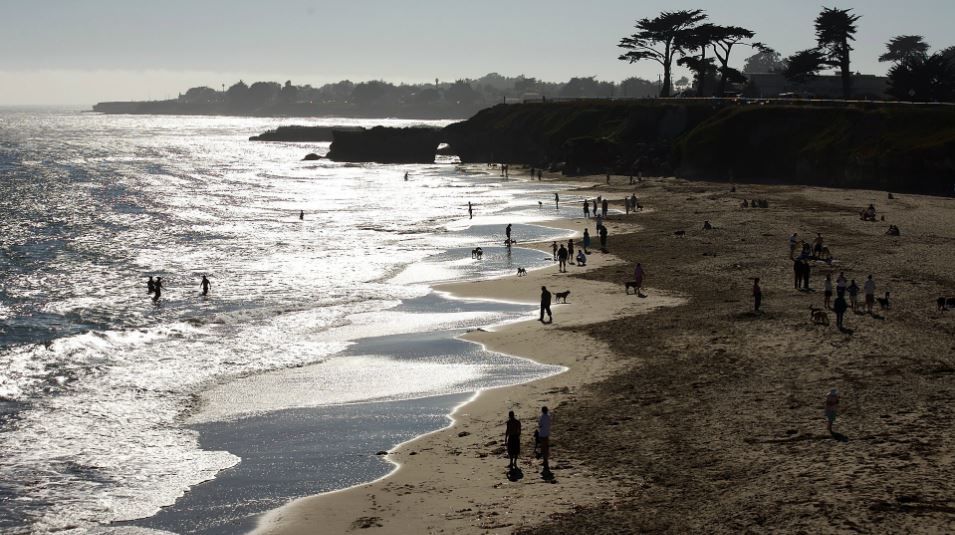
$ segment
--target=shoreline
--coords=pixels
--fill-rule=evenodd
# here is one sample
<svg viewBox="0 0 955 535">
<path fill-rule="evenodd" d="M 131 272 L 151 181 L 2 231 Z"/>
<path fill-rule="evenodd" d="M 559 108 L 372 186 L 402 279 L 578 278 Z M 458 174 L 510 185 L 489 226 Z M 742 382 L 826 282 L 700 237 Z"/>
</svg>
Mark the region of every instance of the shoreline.
<svg viewBox="0 0 955 535">
<path fill-rule="evenodd" d="M 620 285 L 584 280 L 572 275 L 623 264 L 616 255 L 593 252 L 585 268 L 568 266 L 569 274 L 556 274 L 554 265 L 530 271 L 526 277 L 507 276 L 434 285 L 432 291 L 458 299 L 535 304 L 541 285 L 549 285 L 552 292 L 569 285 L 571 292 L 568 304 L 553 305 L 555 324 L 541 325 L 530 319 L 516 320 L 466 333 L 458 338 L 478 344 L 486 350 L 566 368 L 562 373 L 522 383 L 478 391 L 449 415 L 452 421 L 447 426 L 392 447 L 387 458 L 397 467 L 379 480 L 340 490 L 299 499 L 263 515 L 254 534 L 313 533 L 316 524 L 333 534 L 360 527 L 376 527 L 381 532 L 429 532 L 436 529 L 456 531 L 513 529 L 538 523 L 542 516 L 566 511 L 576 506 L 614 500 L 621 489 L 581 471 L 576 462 L 560 452 L 560 434 L 572 432 L 560 426 L 560 407 L 573 400 L 580 388 L 609 375 L 621 364 L 613 359 L 605 344 L 570 330 L 628 315 L 646 314 L 658 308 L 684 303 L 684 299 L 656 291 L 646 299 L 624 294 Z M 540 404 L 549 406 L 555 422 L 552 460 L 553 482 L 543 481 L 537 474 L 539 462 L 530 460 L 532 436 Z M 506 413 L 512 408 L 523 422 L 521 466 L 524 471 L 524 480 L 514 483 L 506 480 L 500 438 Z M 580 217 L 535 221 L 535 225 L 574 231 L 593 222 Z M 576 181 L 568 193 L 579 194 L 581 189 L 600 185 Z M 537 241 L 519 246 L 544 250 L 549 244 Z M 556 499 L 549 484 L 559 485 L 562 498 Z M 619 229 L 622 217 L 618 215 L 607 222 Z M 638 228 L 629 217 L 624 224 L 631 230 Z"/>
</svg>

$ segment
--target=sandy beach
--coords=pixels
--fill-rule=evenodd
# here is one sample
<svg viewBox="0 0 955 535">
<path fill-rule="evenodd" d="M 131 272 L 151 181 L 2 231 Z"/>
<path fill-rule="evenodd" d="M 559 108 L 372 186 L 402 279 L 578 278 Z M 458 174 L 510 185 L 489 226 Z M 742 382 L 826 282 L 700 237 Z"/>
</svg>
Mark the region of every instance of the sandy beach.
<svg viewBox="0 0 955 535">
<path fill-rule="evenodd" d="M 955 312 L 936 312 L 935 297 L 955 294 L 955 200 L 907 195 L 888 200 L 885 192 L 780 186 L 729 185 L 653 178 L 631 187 L 619 176 L 608 186 L 595 176 L 590 189 L 576 193 L 620 198 L 635 190 L 646 212 L 609 218 L 611 254 L 592 253 L 584 270 L 571 265 L 566 276 L 551 268 L 496 280 L 446 285 L 438 289 L 460 297 L 536 302 L 541 284 L 554 291 L 571 290 L 567 305 L 557 305 L 552 326 L 528 320 L 466 335 L 493 350 L 568 367 L 568 372 L 537 382 L 484 392 L 456 411 L 454 425 L 393 449 L 390 456 L 401 468 L 383 480 L 339 492 L 301 499 L 265 516 L 256 533 L 339 533 L 366 528 L 375 533 L 566 533 L 791 531 L 795 532 L 886 531 L 948 532 L 955 526 L 953 447 L 955 383 Z M 810 322 L 809 306 L 822 307 L 822 277 L 842 271 L 859 283 L 873 273 L 879 297 L 891 290 L 890 308 L 871 315 L 848 312 L 845 333 L 836 329 L 832 311 L 828 327 Z M 795 290 L 787 240 L 794 231 L 809 241 L 821 232 L 835 258 L 833 264 L 813 263 L 810 292 Z M 544 482 L 530 454 L 530 436 L 541 404 L 554 412 L 553 453 L 554 483 Z M 507 410 L 514 410 L 524 423 L 523 481 L 506 480 L 502 438 Z M 647 268 L 647 299 L 624 295 L 623 285 L 638 260 Z M 831 387 L 843 395 L 834 437 L 826 433 L 822 400 Z M 762 278 L 763 312 L 754 314 L 750 295 L 753 277 Z M 857 212 L 872 202 L 886 221 L 862 222 Z M 768 208 L 741 208 L 742 199 L 768 199 Z M 901 227 L 900 237 L 884 236 L 889 223 Z M 553 223 L 583 229 L 583 219 Z M 700 230 L 705 219 L 716 229 Z"/>
</svg>

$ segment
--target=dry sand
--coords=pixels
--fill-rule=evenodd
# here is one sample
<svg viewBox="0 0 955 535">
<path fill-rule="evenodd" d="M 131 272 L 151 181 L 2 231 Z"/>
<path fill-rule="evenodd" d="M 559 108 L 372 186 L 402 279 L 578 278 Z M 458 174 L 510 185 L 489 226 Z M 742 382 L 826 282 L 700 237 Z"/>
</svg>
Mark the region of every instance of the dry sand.
<svg viewBox="0 0 955 535">
<path fill-rule="evenodd" d="M 370 533 L 509 532 L 533 533 L 750 532 L 955 532 L 955 312 L 935 312 L 936 296 L 955 296 L 955 199 L 903 195 L 888 201 L 885 192 L 780 186 L 730 185 L 654 178 L 635 186 L 607 186 L 596 176 L 592 195 L 622 196 L 635 189 L 648 212 L 609 220 L 611 255 L 594 254 L 587 270 L 559 276 L 554 268 L 492 282 L 449 285 L 446 289 L 465 296 L 536 300 L 541 283 L 553 290 L 571 289 L 570 305 L 555 307 L 555 325 L 525 322 L 467 336 L 496 350 L 569 366 L 568 372 L 538 382 L 486 392 L 457 412 L 454 426 L 404 445 L 392 456 L 402 467 L 387 479 L 342 492 L 300 500 L 267 516 L 259 533 L 340 533 L 367 527 Z M 524 481 L 507 482 L 501 443 L 505 411 L 514 407 L 530 436 L 539 405 L 555 407 L 554 442 L 555 485 L 540 481 L 537 465 L 523 455 Z M 822 276 L 843 270 L 860 284 L 872 272 L 880 292 L 891 290 L 892 309 L 874 315 L 848 314 L 849 333 L 810 323 L 809 305 L 822 306 Z M 786 240 L 793 231 L 808 239 L 821 231 L 837 260 L 833 267 L 815 266 L 811 279 L 815 292 L 795 291 Z M 637 260 L 646 266 L 650 299 L 624 298 L 621 285 Z M 834 438 L 824 431 L 823 397 L 833 387 L 841 389 L 842 404 Z M 762 277 L 764 313 L 751 312 L 751 277 Z M 860 222 L 857 211 L 872 202 L 886 222 Z M 742 198 L 769 199 L 768 209 L 740 208 Z M 890 222 L 902 228 L 900 238 L 883 235 Z M 702 220 L 712 220 L 717 230 L 701 231 Z"/>
</svg>

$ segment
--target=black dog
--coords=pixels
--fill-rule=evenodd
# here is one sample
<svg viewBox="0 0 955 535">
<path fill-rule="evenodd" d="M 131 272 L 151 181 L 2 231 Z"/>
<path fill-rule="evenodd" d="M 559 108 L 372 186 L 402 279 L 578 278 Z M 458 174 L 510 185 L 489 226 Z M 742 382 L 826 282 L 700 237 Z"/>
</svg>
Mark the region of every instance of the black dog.
<svg viewBox="0 0 955 535">
<path fill-rule="evenodd" d="M 937 311 L 944 311 L 946 308 L 946 298 L 944 297 L 938 297 L 936 303 L 937 301 Z"/>
<path fill-rule="evenodd" d="M 519 267 L 517 270 L 517 276 L 526 276 L 527 274 L 526 268 L 523 267 Z"/>
<path fill-rule="evenodd" d="M 559 292 L 555 292 L 554 295 L 557 302 L 560 302 L 562 299 L 565 304 L 567 299 L 567 298 L 571 292 L 568 290 L 569 291 Z"/>
<path fill-rule="evenodd" d="M 684 230 L 678 230 L 680 231 L 675 231 L 674 234 L 677 237 L 681 237 L 679 238 L 685 237 L 686 233 L 686 231 Z"/>
<path fill-rule="evenodd" d="M 638 287 L 636 282 L 634 281 L 625 281 L 625 293 L 629 295 L 629 291 L 631 288 L 633 289 L 635 294 L 639 294 L 639 287 Z"/>
</svg>

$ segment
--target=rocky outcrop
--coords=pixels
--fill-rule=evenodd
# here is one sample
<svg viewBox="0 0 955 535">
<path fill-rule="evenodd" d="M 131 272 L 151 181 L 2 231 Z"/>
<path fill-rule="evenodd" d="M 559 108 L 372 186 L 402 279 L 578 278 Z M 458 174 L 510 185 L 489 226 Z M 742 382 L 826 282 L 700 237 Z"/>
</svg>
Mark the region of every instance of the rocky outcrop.
<svg viewBox="0 0 955 535">
<path fill-rule="evenodd" d="M 362 129 L 355 131 L 341 131 L 337 130 L 333 132 L 333 141 L 327 156 L 331 160 L 347 162 L 406 163 L 433 163 L 442 134 L 440 129 L 424 127 L 396 128 L 379 127 L 368 129 Z"/>
<path fill-rule="evenodd" d="M 339 126 L 332 127 L 318 126 L 306 126 L 292 125 L 290 126 L 282 126 L 272 130 L 269 130 L 259 135 L 250 137 L 249 141 L 268 141 L 291 142 L 328 142 L 333 141 L 333 131 L 337 130 L 342 131 L 357 131 L 362 129 L 361 127 Z"/>
<path fill-rule="evenodd" d="M 688 178 L 819 185 L 881 189 L 932 194 L 951 194 L 955 178 L 955 108 L 947 106 L 915 106 L 895 104 L 776 104 L 742 101 L 702 101 L 694 103 L 658 101 L 588 101 L 502 105 L 483 110 L 469 120 L 447 126 L 443 137 L 464 163 L 502 162 L 563 170 L 566 174 L 613 172 L 617 173 L 674 174 Z"/>
<path fill-rule="evenodd" d="M 313 161 L 321 159 L 321 158 L 322 157 L 315 153 L 308 153 L 303 159 L 303 161 Z"/>
</svg>

